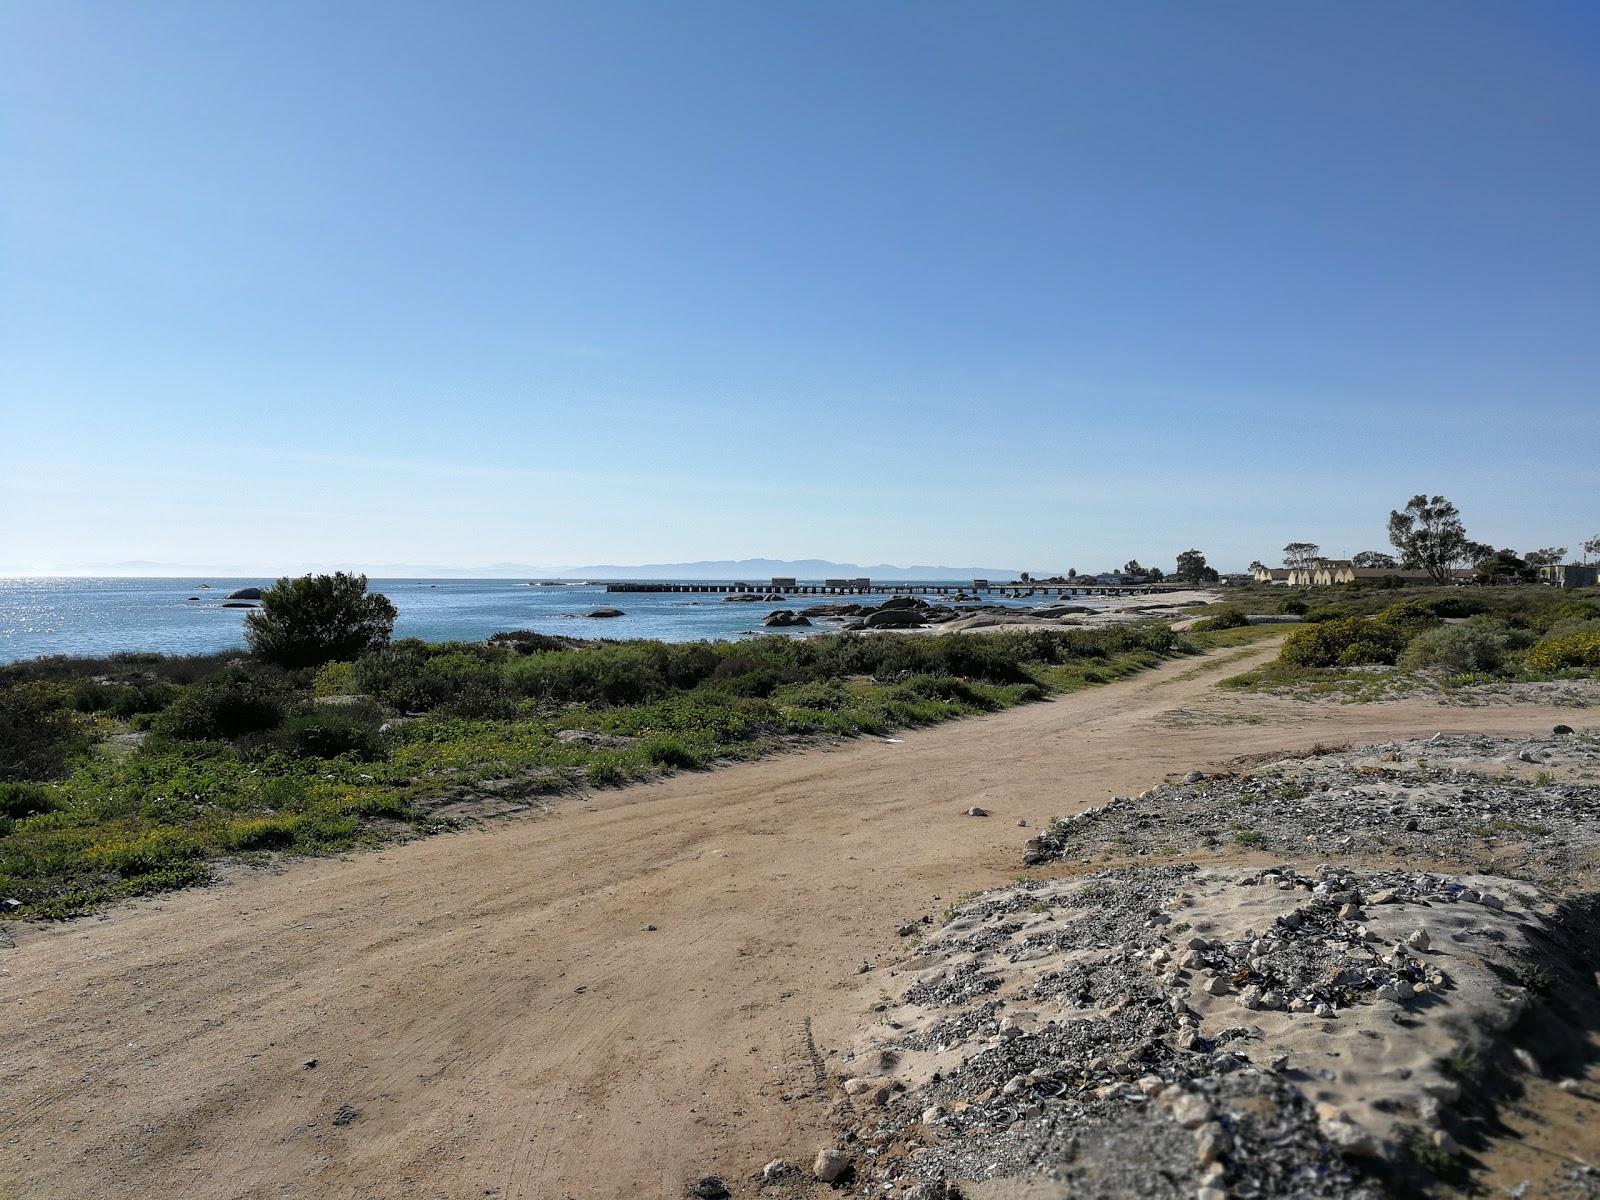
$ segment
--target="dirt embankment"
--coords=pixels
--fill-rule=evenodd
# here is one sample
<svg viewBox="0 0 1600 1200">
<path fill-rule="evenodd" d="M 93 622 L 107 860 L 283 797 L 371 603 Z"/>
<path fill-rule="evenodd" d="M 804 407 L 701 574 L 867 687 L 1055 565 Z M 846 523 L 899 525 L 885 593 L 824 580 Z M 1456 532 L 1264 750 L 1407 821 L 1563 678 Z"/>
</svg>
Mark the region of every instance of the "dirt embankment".
<svg viewBox="0 0 1600 1200">
<path fill-rule="evenodd" d="M 1123 683 L 887 741 L 873 739 L 573 801 L 543 819 L 513 820 L 347 860 L 308 861 L 59 927 L 18 930 L 17 948 L 0 952 L 0 1124 L 7 1130 L 0 1193 L 52 1197 L 681 1197 L 687 1180 L 715 1171 L 749 1194 L 749 1174 L 774 1157 L 806 1162 L 835 1132 L 819 1055 L 843 1045 L 860 1015 L 856 966 L 895 955 L 902 921 L 1016 876 L 1023 839 L 1053 818 L 1243 754 L 1456 730 L 1513 733 L 1545 730 L 1571 712 L 1530 705 L 1451 710 L 1420 701 L 1340 708 L 1213 692 L 1216 662 L 1241 670 L 1272 652 L 1264 647 L 1175 662 Z"/>
</svg>

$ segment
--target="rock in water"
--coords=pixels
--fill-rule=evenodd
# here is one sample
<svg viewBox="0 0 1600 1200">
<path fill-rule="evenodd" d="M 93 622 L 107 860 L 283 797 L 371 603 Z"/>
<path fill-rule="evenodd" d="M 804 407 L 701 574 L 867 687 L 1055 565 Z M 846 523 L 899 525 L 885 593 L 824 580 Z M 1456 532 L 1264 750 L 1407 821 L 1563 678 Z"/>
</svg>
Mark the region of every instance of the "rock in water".
<svg viewBox="0 0 1600 1200">
<path fill-rule="evenodd" d="M 231 600 L 261 600 L 263 594 L 261 589 L 254 587 L 245 587 L 233 591 L 227 594 L 225 598 Z"/>
<path fill-rule="evenodd" d="M 616 608 L 601 608 L 590 611 L 585 615 L 589 618 L 612 618 L 621 617 L 625 615 L 624 611 Z"/>
<path fill-rule="evenodd" d="M 778 609 L 770 613 L 763 619 L 762 625 L 772 627 L 790 627 L 807 626 L 811 624 L 809 618 L 788 609 Z"/>
</svg>

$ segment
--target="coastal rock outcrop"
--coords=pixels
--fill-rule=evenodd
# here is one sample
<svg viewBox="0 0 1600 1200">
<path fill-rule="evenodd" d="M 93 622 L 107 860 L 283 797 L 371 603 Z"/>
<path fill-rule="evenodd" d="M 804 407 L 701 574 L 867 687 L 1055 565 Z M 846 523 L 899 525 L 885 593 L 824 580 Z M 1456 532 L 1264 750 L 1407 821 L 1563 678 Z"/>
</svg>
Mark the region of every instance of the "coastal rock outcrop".
<svg viewBox="0 0 1600 1200">
<path fill-rule="evenodd" d="M 243 587 L 235 590 L 227 594 L 226 599 L 231 600 L 261 600 L 263 595 L 261 588 L 251 587 Z"/>
<path fill-rule="evenodd" d="M 623 610 L 615 608 L 598 608 L 584 615 L 589 618 L 602 619 L 621 617 L 625 615 Z"/>
<path fill-rule="evenodd" d="M 778 609 L 770 613 L 763 619 L 762 624 L 768 627 L 787 627 L 810 626 L 811 622 L 807 617 L 787 609 Z"/>
</svg>

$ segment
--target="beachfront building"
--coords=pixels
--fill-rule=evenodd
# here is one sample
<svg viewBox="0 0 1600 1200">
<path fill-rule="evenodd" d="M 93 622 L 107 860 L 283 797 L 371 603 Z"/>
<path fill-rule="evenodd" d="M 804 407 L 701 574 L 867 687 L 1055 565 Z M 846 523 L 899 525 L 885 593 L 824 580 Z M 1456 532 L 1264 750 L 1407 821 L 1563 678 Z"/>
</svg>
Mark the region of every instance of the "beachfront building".
<svg viewBox="0 0 1600 1200">
<path fill-rule="evenodd" d="M 1256 582 L 1273 584 L 1288 585 L 1290 572 L 1287 568 L 1270 568 L 1263 566 L 1255 568 L 1252 576 Z"/>
<path fill-rule="evenodd" d="M 1597 586 L 1600 582 L 1600 566 L 1577 564 L 1554 564 L 1538 567 L 1539 582 L 1546 585 L 1564 588 L 1580 588 Z"/>
<path fill-rule="evenodd" d="M 771 577 L 770 587 L 774 591 L 791 591 L 795 589 L 797 585 L 797 579 L 794 577 Z"/>
</svg>

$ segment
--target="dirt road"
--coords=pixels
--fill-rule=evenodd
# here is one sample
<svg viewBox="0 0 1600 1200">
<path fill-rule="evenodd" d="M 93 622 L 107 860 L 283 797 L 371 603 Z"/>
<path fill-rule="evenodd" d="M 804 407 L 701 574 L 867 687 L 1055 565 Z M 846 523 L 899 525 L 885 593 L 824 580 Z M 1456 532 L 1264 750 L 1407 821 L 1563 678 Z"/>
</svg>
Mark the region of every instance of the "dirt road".
<svg viewBox="0 0 1600 1200">
<path fill-rule="evenodd" d="M 814 1018 L 819 1040 L 842 1026 L 856 964 L 896 953 L 895 925 L 1017 874 L 1023 828 L 1177 773 L 1266 749 L 1460 729 L 1543 731 L 1572 711 L 1525 706 L 1449 709 L 1418 701 L 1341 708 L 1223 695 L 1210 684 L 1272 652 L 1264 647 L 1178 661 L 1115 685 L 977 720 L 700 774 L 569 802 L 551 814 L 347 859 L 303 862 L 63 926 L 18 932 L 18 948 L 0 953 L 0 1197 L 496 1197 L 682 1197 L 686 1180 L 712 1171 L 741 1180 L 774 1156 L 805 1162 L 830 1135 L 806 1030 Z M 993 812 L 987 820 L 961 815 L 973 803 Z"/>
</svg>

